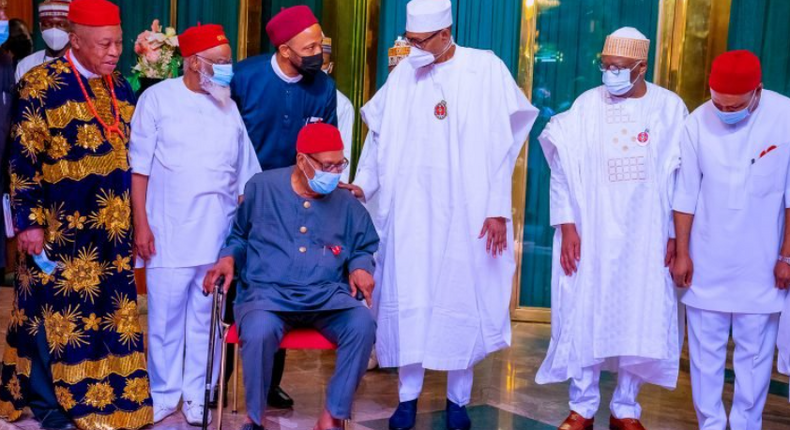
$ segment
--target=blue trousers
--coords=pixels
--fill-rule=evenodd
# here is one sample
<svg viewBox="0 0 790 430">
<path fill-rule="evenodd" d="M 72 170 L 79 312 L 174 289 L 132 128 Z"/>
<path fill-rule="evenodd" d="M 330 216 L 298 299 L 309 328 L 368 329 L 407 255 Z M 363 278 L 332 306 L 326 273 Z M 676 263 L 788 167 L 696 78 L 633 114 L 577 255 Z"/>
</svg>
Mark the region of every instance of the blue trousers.
<svg viewBox="0 0 790 430">
<path fill-rule="evenodd" d="M 247 412 L 249 416 L 256 424 L 261 425 L 267 402 L 267 395 L 271 382 L 274 357 L 285 333 L 294 328 L 313 328 L 319 331 L 323 336 L 337 345 L 337 355 L 335 371 L 329 382 L 326 395 L 326 408 L 334 419 L 350 419 L 353 396 L 365 372 L 375 339 L 376 324 L 369 309 L 361 306 L 348 309 L 310 312 L 276 312 L 261 310 L 248 311 L 238 325 L 240 339 Z"/>
</svg>

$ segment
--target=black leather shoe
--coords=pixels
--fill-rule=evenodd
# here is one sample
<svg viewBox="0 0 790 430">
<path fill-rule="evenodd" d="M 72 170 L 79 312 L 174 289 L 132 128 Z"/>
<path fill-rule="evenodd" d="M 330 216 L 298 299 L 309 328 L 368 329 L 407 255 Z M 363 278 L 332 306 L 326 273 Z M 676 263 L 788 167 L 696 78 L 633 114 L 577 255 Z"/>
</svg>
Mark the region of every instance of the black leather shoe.
<svg viewBox="0 0 790 430">
<path fill-rule="evenodd" d="M 268 406 L 273 408 L 280 409 L 288 409 L 293 407 L 294 403 L 293 399 L 285 392 L 284 392 L 280 386 L 275 388 L 271 389 L 267 398 L 267 402 Z"/>
<path fill-rule="evenodd" d="M 58 410 L 53 410 L 46 413 L 39 421 L 40 426 L 42 430 L 76 430 L 76 427 L 72 421 L 62 412 Z"/>
<path fill-rule="evenodd" d="M 399 403 L 398 407 L 389 420 L 389 430 L 410 430 L 415 426 L 417 410 L 417 399 L 411 401 Z"/>
<path fill-rule="evenodd" d="M 465 407 L 456 404 L 449 400 L 447 400 L 446 413 L 446 426 L 447 430 L 471 430 L 471 421 L 468 415 Z"/>
<path fill-rule="evenodd" d="M 264 430 L 266 429 L 262 426 L 258 425 L 254 423 L 244 423 L 240 429 L 241 430 Z"/>
</svg>

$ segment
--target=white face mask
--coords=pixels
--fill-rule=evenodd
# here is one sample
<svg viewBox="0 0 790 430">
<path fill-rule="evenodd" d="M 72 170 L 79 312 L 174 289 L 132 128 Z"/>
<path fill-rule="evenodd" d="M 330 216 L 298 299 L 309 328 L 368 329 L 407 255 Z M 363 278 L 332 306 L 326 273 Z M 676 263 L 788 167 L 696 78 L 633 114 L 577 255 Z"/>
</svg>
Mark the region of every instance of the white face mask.
<svg viewBox="0 0 790 430">
<path fill-rule="evenodd" d="M 51 50 L 55 51 L 59 51 L 63 49 L 69 42 L 69 37 L 68 33 L 63 30 L 56 28 L 50 28 L 42 32 L 43 39 L 46 44 Z"/>
<path fill-rule="evenodd" d="M 415 46 L 411 46 L 409 55 L 407 58 L 414 68 L 420 68 L 428 66 L 434 63 L 436 59 L 444 55 L 454 44 L 454 39 L 451 37 L 447 46 L 440 54 L 436 55 Z"/>
</svg>

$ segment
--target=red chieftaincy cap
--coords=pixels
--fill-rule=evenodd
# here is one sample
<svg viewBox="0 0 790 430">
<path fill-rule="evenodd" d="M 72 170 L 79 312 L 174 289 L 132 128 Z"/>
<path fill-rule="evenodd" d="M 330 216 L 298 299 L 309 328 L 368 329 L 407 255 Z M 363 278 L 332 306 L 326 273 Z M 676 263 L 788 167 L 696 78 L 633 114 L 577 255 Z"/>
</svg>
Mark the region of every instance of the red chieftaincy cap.
<svg viewBox="0 0 790 430">
<path fill-rule="evenodd" d="M 189 57 L 193 55 L 212 48 L 229 43 L 222 26 L 215 24 L 199 25 L 191 27 L 184 31 L 178 38 L 179 46 L 183 57 Z"/>
<path fill-rule="evenodd" d="M 717 93 L 729 95 L 739 95 L 748 93 L 755 90 L 762 82 L 761 64 L 759 58 L 754 54 L 745 50 L 728 51 L 718 57 L 713 61 L 709 82 L 710 88 Z"/>
<path fill-rule="evenodd" d="M 342 151 L 344 147 L 340 133 L 337 127 L 324 123 L 309 124 L 302 128 L 297 137 L 297 152 L 305 154 L 314 154 L 323 152 L 338 151 Z"/>
<path fill-rule="evenodd" d="M 266 32 L 272 44 L 277 47 L 287 42 L 306 29 L 319 22 L 309 7 L 304 5 L 289 7 L 282 10 L 270 20 L 266 26 Z"/>
<path fill-rule="evenodd" d="M 70 6 L 68 16 L 69 21 L 76 24 L 94 27 L 116 26 L 121 24 L 120 12 L 118 6 L 106 0 L 73 0 Z"/>
</svg>

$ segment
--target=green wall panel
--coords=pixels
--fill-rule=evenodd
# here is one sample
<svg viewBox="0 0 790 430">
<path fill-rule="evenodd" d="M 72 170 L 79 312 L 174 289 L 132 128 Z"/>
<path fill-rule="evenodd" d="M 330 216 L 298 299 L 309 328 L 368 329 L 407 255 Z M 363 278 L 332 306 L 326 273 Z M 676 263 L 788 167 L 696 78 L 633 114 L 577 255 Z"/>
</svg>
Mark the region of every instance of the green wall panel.
<svg viewBox="0 0 790 430">
<path fill-rule="evenodd" d="M 552 116 L 568 109 L 576 98 L 585 91 L 601 84 L 601 73 L 596 67 L 606 35 L 623 26 L 634 26 L 651 39 L 650 66 L 647 76 L 652 76 L 652 63 L 658 23 L 658 0 L 564 0 L 551 7 L 539 7 L 537 19 L 537 52 L 535 58 L 533 84 L 533 104 L 540 109 L 540 115 L 532 131 L 528 151 L 527 195 L 525 211 L 525 229 L 520 306 L 539 307 L 550 307 L 551 261 L 552 242 L 554 230 L 549 224 L 549 186 L 550 172 L 536 138 L 541 132 Z"/>
<path fill-rule="evenodd" d="M 790 49 L 787 44 L 790 37 L 790 0 L 732 0 L 728 47 L 730 49 L 748 49 L 760 57 L 763 68 L 763 78 L 766 88 L 790 96 Z"/>
</svg>

